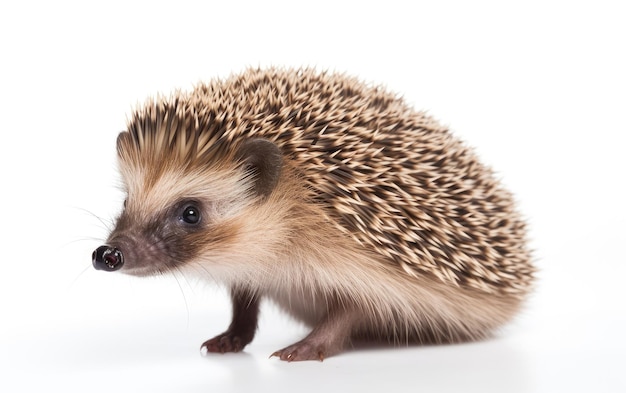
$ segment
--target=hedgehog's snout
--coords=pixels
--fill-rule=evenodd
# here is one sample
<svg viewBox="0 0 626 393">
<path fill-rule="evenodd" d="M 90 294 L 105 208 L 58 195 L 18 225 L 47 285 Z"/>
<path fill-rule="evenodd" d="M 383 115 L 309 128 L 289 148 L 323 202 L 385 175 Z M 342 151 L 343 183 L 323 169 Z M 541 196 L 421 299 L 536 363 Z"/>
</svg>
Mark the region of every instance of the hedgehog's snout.
<svg viewBox="0 0 626 393">
<path fill-rule="evenodd" d="M 124 258 L 122 252 L 118 249 L 114 247 L 106 245 L 102 245 L 95 250 L 92 254 L 92 261 L 93 265 L 96 270 L 113 271 L 119 270 L 123 266 L 124 262 Z"/>
</svg>

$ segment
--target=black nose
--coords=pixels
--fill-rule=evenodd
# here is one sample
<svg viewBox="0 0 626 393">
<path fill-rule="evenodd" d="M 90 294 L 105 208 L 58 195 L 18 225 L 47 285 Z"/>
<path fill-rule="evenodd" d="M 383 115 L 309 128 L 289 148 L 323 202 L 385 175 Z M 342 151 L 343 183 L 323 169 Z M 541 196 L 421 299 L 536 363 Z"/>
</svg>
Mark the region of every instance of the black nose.
<svg viewBox="0 0 626 393">
<path fill-rule="evenodd" d="M 122 252 L 118 249 L 114 247 L 104 245 L 97 248 L 92 254 L 92 261 L 94 268 L 98 270 L 113 271 L 119 270 L 123 266 L 124 260 Z"/>
</svg>

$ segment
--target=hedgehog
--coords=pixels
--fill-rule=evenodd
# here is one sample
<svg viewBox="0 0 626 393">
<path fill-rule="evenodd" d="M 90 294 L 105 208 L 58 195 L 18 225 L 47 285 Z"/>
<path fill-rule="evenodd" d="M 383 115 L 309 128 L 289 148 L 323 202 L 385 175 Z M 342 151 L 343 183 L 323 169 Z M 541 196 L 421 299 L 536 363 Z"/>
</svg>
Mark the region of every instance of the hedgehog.
<svg viewBox="0 0 626 393">
<path fill-rule="evenodd" d="M 233 318 L 225 332 L 201 344 L 202 353 L 239 352 L 254 339 L 262 299 L 267 299 L 312 329 L 305 338 L 270 355 L 286 361 L 323 360 L 361 342 L 383 342 L 392 345 L 455 343 L 487 338 L 517 314 L 532 287 L 534 272 L 524 224 L 511 195 L 472 150 L 428 114 L 412 109 L 402 98 L 380 87 L 343 74 L 306 69 L 253 69 L 151 99 L 135 110 L 117 139 L 118 164 L 126 200 L 106 243 L 93 251 L 92 262 L 95 269 L 145 276 L 175 273 L 221 283 L 230 291 Z"/>
</svg>

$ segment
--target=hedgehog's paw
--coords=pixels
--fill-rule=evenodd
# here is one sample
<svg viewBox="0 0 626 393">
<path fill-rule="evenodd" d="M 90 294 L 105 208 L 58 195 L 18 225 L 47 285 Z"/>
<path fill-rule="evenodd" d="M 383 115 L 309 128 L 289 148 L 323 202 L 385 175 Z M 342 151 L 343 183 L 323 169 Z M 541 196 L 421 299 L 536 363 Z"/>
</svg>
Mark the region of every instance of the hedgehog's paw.
<svg viewBox="0 0 626 393">
<path fill-rule="evenodd" d="M 227 331 L 203 343 L 200 350 L 203 355 L 210 353 L 240 352 L 247 345 L 249 341 L 245 341 L 244 338 L 233 332 Z"/>
<path fill-rule="evenodd" d="M 324 345 L 321 345 L 313 340 L 307 339 L 303 340 L 273 353 L 270 357 L 277 357 L 284 361 L 292 362 L 292 361 L 315 360 L 323 361 L 329 354 Z"/>
<path fill-rule="evenodd" d="M 343 308 L 341 312 L 331 310 L 321 323 L 313 329 L 309 335 L 300 341 L 294 344 L 273 353 L 270 357 L 276 356 L 282 360 L 290 362 L 294 361 L 313 360 L 317 360 L 322 361 L 326 358 L 341 352 L 350 340 L 350 332 L 353 330 L 354 322 L 359 315 L 359 313 L 350 309 Z"/>
</svg>

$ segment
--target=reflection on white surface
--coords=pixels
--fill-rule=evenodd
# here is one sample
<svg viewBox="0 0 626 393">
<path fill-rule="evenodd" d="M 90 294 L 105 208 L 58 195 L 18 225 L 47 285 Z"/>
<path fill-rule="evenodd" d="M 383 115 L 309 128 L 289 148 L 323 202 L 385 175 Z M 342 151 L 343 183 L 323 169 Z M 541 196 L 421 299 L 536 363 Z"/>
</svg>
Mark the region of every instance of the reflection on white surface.
<svg viewBox="0 0 626 393">
<path fill-rule="evenodd" d="M 190 328 L 183 327 L 184 313 L 178 312 L 168 318 L 164 316 L 131 316 L 113 323 L 76 328 L 68 327 L 9 344 L 13 367 L 18 366 L 19 373 L 10 375 L 3 383 L 15 387 L 21 386 L 27 391 L 37 391 L 52 387 L 58 390 L 77 391 L 87 388 L 92 392 L 149 390 L 154 391 L 205 391 L 210 388 L 220 392 L 239 391 L 290 391 L 294 385 L 301 391 L 366 389 L 370 391 L 393 388 L 447 391 L 527 391 L 530 382 L 528 354 L 508 341 L 499 339 L 481 343 L 436 347 L 388 348 L 384 347 L 356 349 L 321 362 L 286 363 L 267 357 L 274 350 L 296 340 L 304 330 L 267 308 L 258 338 L 243 353 L 201 357 L 197 348 L 203 339 L 215 333 L 227 324 L 227 313 L 217 314 L 204 327 L 197 321 L 192 322 Z M 36 379 L 28 375 L 31 370 L 38 370 Z M 205 333 L 209 326 L 215 331 Z"/>
</svg>

